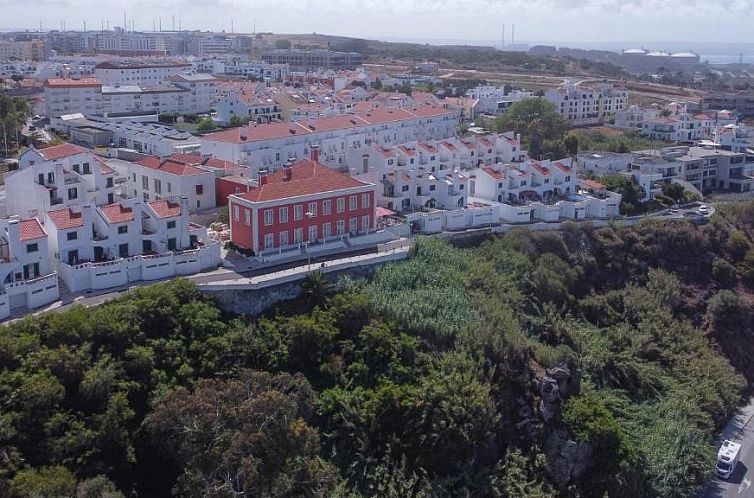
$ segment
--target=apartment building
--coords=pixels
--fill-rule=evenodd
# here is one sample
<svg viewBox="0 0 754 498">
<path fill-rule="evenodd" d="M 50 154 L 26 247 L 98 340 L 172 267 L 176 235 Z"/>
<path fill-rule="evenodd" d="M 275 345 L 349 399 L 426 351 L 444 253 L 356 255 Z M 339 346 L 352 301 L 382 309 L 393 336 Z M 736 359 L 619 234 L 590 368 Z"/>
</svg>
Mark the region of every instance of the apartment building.
<svg viewBox="0 0 754 498">
<path fill-rule="evenodd" d="M 311 246 L 333 243 L 342 244 L 343 239 L 373 232 L 376 227 L 375 185 L 367 183 L 337 172 L 318 162 L 316 148 L 310 159 L 297 161 L 287 164 L 281 171 L 259 178 L 258 185 L 247 192 L 229 196 L 229 207 L 231 215 L 231 240 L 236 246 L 252 251 L 256 256 L 285 251 L 300 251 L 303 245 L 310 252 L 317 249 Z"/>
<path fill-rule="evenodd" d="M 390 210 L 400 213 L 436 209 L 456 210 L 466 207 L 468 198 L 469 184 L 468 177 L 459 171 L 442 171 L 430 172 L 421 167 L 415 169 L 398 169 L 385 174 L 381 182 L 383 188 L 378 193 L 377 204 Z"/>
<path fill-rule="evenodd" d="M 599 85 L 595 87 L 567 82 L 563 85 L 555 89 L 550 89 L 545 92 L 544 98 L 553 104 L 561 115 L 574 125 L 580 125 L 599 124 L 618 111 L 626 109 L 628 105 L 628 91 L 611 85 Z"/>
<path fill-rule="evenodd" d="M 65 78 L 52 78 L 46 80 L 44 85 L 45 115 L 50 118 L 73 113 L 81 113 L 91 115 L 101 115 L 104 109 L 102 95 L 102 81 L 96 78 L 69 79 Z"/>
<path fill-rule="evenodd" d="M 129 165 L 128 182 L 128 195 L 142 199 L 146 202 L 163 199 L 172 199 L 186 197 L 190 210 L 200 210 L 212 208 L 216 206 L 215 182 L 216 176 L 215 172 L 197 167 L 201 164 L 196 162 L 197 156 L 176 154 L 163 159 L 153 156 L 139 160 Z"/>
<path fill-rule="evenodd" d="M 291 70 L 308 72 L 320 69 L 325 69 L 342 70 L 347 69 L 352 70 L 363 64 L 363 58 L 362 54 L 354 52 L 337 52 L 326 50 L 321 50 L 277 49 L 263 52 L 261 56 L 262 61 L 271 64 L 284 64 L 289 66 Z"/>
<path fill-rule="evenodd" d="M 472 112 L 469 118 L 472 119 L 479 115 L 488 115 L 497 116 L 504 113 L 516 102 L 535 97 L 533 93 L 525 90 L 510 90 L 506 92 L 506 89 L 501 87 L 487 86 L 481 85 L 467 91 L 466 97 L 472 100 Z"/>
<path fill-rule="evenodd" d="M 0 319 L 8 318 L 12 310 L 22 307 L 35 308 L 54 301 L 59 297 L 58 277 L 52 268 L 48 254 L 47 232 L 36 218 L 21 219 L 17 216 L 0 219 Z"/>
<path fill-rule="evenodd" d="M 92 148 L 96 146 L 115 147 L 129 149 L 137 152 L 165 157 L 175 153 L 199 153 L 201 145 L 195 136 L 190 133 L 180 131 L 174 128 L 156 123 L 142 122 L 132 120 L 114 121 L 105 120 L 101 118 L 86 118 L 80 114 L 74 114 L 51 119 L 50 127 L 57 131 L 68 134 L 71 138 L 71 142 Z"/>
<path fill-rule="evenodd" d="M 714 110 L 731 110 L 737 113 L 741 118 L 754 117 L 754 94 L 747 92 L 734 93 L 716 93 L 702 97 L 700 104 L 702 111 L 706 112 Z"/>
<path fill-rule="evenodd" d="M 14 41 L 0 40 L 0 61 L 4 61 L 14 59 L 24 61 L 42 61 L 46 59 L 46 50 L 44 40 Z"/>
<path fill-rule="evenodd" d="M 712 130 L 712 141 L 714 145 L 722 149 L 752 155 L 751 150 L 754 150 L 754 141 L 750 135 L 749 128 L 743 125 L 729 124 L 717 126 Z"/>
<path fill-rule="evenodd" d="M 167 81 L 172 77 L 177 76 L 191 69 L 191 65 L 187 63 L 153 61 L 149 62 L 133 61 L 107 61 L 97 64 L 94 69 L 95 75 L 104 85 L 112 86 L 119 85 L 142 85 L 147 86 L 158 85 Z"/>
<path fill-rule="evenodd" d="M 696 141 L 710 138 L 713 125 L 713 119 L 705 114 L 690 115 L 684 112 L 666 117 L 662 116 L 647 120 L 642 123 L 642 134 L 647 137 L 654 140 L 673 141 Z"/>
<path fill-rule="evenodd" d="M 231 90 L 221 97 L 217 105 L 217 120 L 222 123 L 228 123 L 235 115 L 245 122 L 253 122 L 258 124 L 269 123 L 273 121 L 279 121 L 283 119 L 282 108 L 273 98 L 264 94 L 251 91 L 251 89 L 242 89 L 238 91 Z"/>
<path fill-rule="evenodd" d="M 108 116 L 119 115 L 135 115 L 149 113 L 170 113 L 181 114 L 201 112 L 199 107 L 192 107 L 190 103 L 190 90 L 173 85 L 157 85 L 151 86 L 124 85 L 120 86 L 102 86 L 103 113 Z"/>
<path fill-rule="evenodd" d="M 114 202 L 117 192 L 115 181 L 115 171 L 105 164 L 103 160 L 89 150 L 82 147 L 67 143 L 43 149 L 28 149 L 19 157 L 19 169 L 5 174 L 7 210 L 9 214 L 30 217 L 42 216 L 44 212 L 62 207 L 90 203 L 101 205 Z"/>
<path fill-rule="evenodd" d="M 188 200 L 184 198 L 173 200 L 164 199 L 148 202 L 133 198 L 103 206 L 83 205 L 64 208 L 46 213 L 46 225 L 50 233 L 50 258 L 67 287 L 75 292 L 91 289 L 104 289 L 123 285 L 140 280 L 153 280 L 194 273 L 217 266 L 220 261 L 219 243 L 208 239 L 206 228 L 188 222 Z"/>
<path fill-rule="evenodd" d="M 690 186 L 703 193 L 718 190 L 737 192 L 746 192 L 752 190 L 754 179 L 752 172 L 754 165 L 746 162 L 746 154 L 719 149 L 712 146 L 678 146 L 665 148 L 658 150 L 633 151 L 632 169 L 637 169 L 643 172 L 661 175 L 664 182 L 677 181 Z"/>
<path fill-rule="evenodd" d="M 486 165 L 470 172 L 472 199 L 491 203 L 496 206 L 503 221 L 526 223 L 536 221 L 554 222 L 566 219 L 607 218 L 618 216 L 621 197 L 618 193 L 608 192 L 602 184 L 579 179 L 573 167 L 568 164 L 568 158 L 557 161 L 528 161 L 517 164 L 502 164 Z"/>
<path fill-rule="evenodd" d="M 403 109 L 376 107 L 352 114 L 286 123 L 255 124 L 208 134 L 199 138 L 203 154 L 253 167 L 255 176 L 259 170 L 278 171 L 289 159 L 307 157 L 313 144 L 320 145 L 320 161 L 329 167 L 347 169 L 346 157 L 348 150 L 376 144 L 387 145 L 401 144 L 413 141 L 438 140 L 455 136 L 458 120 L 458 112 L 441 106 L 427 105 Z"/>
<path fill-rule="evenodd" d="M 643 108 L 636 105 L 632 105 L 626 109 L 618 110 L 615 114 L 615 121 L 614 125 L 616 128 L 630 130 L 642 130 L 644 123 L 657 118 L 660 116 L 660 110 L 657 108 Z"/>
</svg>

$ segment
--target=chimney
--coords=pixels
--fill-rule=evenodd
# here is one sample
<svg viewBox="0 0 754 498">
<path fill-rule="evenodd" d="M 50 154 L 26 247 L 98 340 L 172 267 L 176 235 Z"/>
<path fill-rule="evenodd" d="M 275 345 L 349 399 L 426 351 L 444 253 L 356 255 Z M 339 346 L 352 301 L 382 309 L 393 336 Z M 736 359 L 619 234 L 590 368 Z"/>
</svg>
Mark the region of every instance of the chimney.
<svg viewBox="0 0 754 498">
<path fill-rule="evenodd" d="M 290 181 L 292 178 L 292 161 L 290 160 L 284 164 L 283 169 L 283 180 L 286 181 Z"/>
<path fill-rule="evenodd" d="M 311 161 L 316 162 L 314 163 L 319 163 L 319 145 L 315 144 L 311 146 Z"/>
<path fill-rule="evenodd" d="M 246 141 L 248 137 L 248 127 L 244 125 L 240 129 L 240 138 L 242 141 Z"/>
<path fill-rule="evenodd" d="M 258 185 L 261 187 L 267 184 L 268 180 L 267 175 L 267 170 L 265 169 L 261 169 L 258 173 Z"/>
</svg>

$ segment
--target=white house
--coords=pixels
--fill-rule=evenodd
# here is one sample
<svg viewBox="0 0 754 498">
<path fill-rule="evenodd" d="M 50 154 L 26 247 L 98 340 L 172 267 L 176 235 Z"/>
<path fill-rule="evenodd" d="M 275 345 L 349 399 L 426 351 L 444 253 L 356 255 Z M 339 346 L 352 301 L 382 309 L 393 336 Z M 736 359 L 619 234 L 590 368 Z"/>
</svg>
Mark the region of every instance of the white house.
<svg viewBox="0 0 754 498">
<path fill-rule="evenodd" d="M 97 64 L 94 68 L 95 76 L 106 85 L 155 85 L 165 82 L 171 77 L 179 75 L 190 70 L 191 64 L 174 62 L 140 61 L 107 61 Z"/>
<path fill-rule="evenodd" d="M 69 79 L 63 78 L 52 78 L 46 80 L 44 85 L 45 115 L 50 118 L 73 113 L 82 113 L 88 115 L 102 115 L 104 107 L 102 96 L 102 82 L 96 78 Z"/>
<path fill-rule="evenodd" d="M 618 111 L 626 109 L 628 102 L 628 91 L 608 84 L 599 85 L 594 87 L 582 84 L 575 84 L 569 81 L 559 87 L 545 91 L 544 98 L 555 105 L 558 112 L 566 119 L 573 124 L 580 125 L 595 124 L 600 123 Z"/>
<path fill-rule="evenodd" d="M 12 310 L 20 307 L 35 308 L 54 301 L 59 297 L 58 277 L 51 267 L 48 252 L 46 232 L 37 219 L 19 219 L 16 215 L 9 218 L 0 219 L 0 319 L 8 318 Z"/>
<path fill-rule="evenodd" d="M 153 280 L 195 273 L 215 267 L 220 263 L 220 243 L 207 239 L 207 229 L 188 221 L 188 202 L 186 198 L 171 200 L 163 199 L 146 203 L 136 198 L 109 205 L 96 207 L 87 204 L 46 213 L 52 240 L 49 252 L 60 276 L 70 290 L 76 292 L 89 289 L 104 289 L 123 285 L 140 280 Z"/>
<path fill-rule="evenodd" d="M 262 93 L 257 93 L 253 92 L 249 89 L 243 89 L 239 91 L 231 91 L 219 99 L 217 106 L 217 120 L 222 123 L 228 123 L 236 115 L 245 122 L 254 122 L 259 124 L 274 121 L 282 120 L 282 107 L 272 98 Z"/>
<path fill-rule="evenodd" d="M 320 161 L 330 167 L 346 169 L 347 150 L 375 144 L 386 145 L 403 144 L 411 141 L 444 139 L 455 136 L 458 119 L 457 111 L 435 105 L 425 105 L 404 109 L 390 108 L 378 106 L 352 114 L 285 123 L 256 124 L 217 132 L 199 137 L 203 154 L 253 167 L 255 176 L 260 170 L 277 171 L 291 158 L 309 157 L 311 145 L 320 145 Z"/>
<path fill-rule="evenodd" d="M 153 156 L 132 163 L 129 169 L 128 182 L 128 190 L 129 196 L 137 197 L 147 202 L 164 198 L 173 199 L 185 196 L 188 200 L 190 210 L 199 210 L 211 208 L 216 206 L 215 183 L 216 173 L 211 170 L 201 169 L 197 166 L 201 161 L 196 162 L 198 156 L 174 155 L 163 159 Z"/>
<path fill-rule="evenodd" d="M 114 202 L 117 192 L 117 188 L 114 181 L 115 171 L 104 163 L 97 155 L 82 147 L 67 143 L 43 149 L 28 149 L 19 157 L 19 169 L 5 174 L 7 206 L 8 213 L 23 216 L 42 216 L 44 212 L 60 207 L 89 203 L 100 205 Z"/>
</svg>

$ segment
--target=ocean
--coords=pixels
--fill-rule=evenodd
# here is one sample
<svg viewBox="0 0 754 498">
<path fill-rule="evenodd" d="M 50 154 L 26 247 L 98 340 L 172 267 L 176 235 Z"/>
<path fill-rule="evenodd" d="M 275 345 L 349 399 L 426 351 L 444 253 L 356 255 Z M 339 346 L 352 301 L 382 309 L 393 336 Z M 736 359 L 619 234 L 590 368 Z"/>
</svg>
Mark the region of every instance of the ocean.
<svg viewBox="0 0 754 498">
<path fill-rule="evenodd" d="M 741 62 L 748 64 L 754 64 L 754 55 L 750 54 L 743 54 L 743 56 L 735 55 L 700 55 L 700 60 L 703 62 L 707 61 L 711 64 L 732 64 Z"/>
</svg>

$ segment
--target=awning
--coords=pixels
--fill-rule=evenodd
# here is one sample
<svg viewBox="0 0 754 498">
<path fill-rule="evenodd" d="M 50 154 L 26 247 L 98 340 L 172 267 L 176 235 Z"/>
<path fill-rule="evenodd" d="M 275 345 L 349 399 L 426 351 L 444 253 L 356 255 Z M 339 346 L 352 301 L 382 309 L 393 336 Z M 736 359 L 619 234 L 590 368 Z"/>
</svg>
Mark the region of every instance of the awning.
<svg viewBox="0 0 754 498">
<path fill-rule="evenodd" d="M 377 207 L 376 213 L 377 217 L 377 218 L 381 218 L 389 216 L 394 216 L 396 213 L 393 211 L 386 208 L 381 207 Z"/>
</svg>

